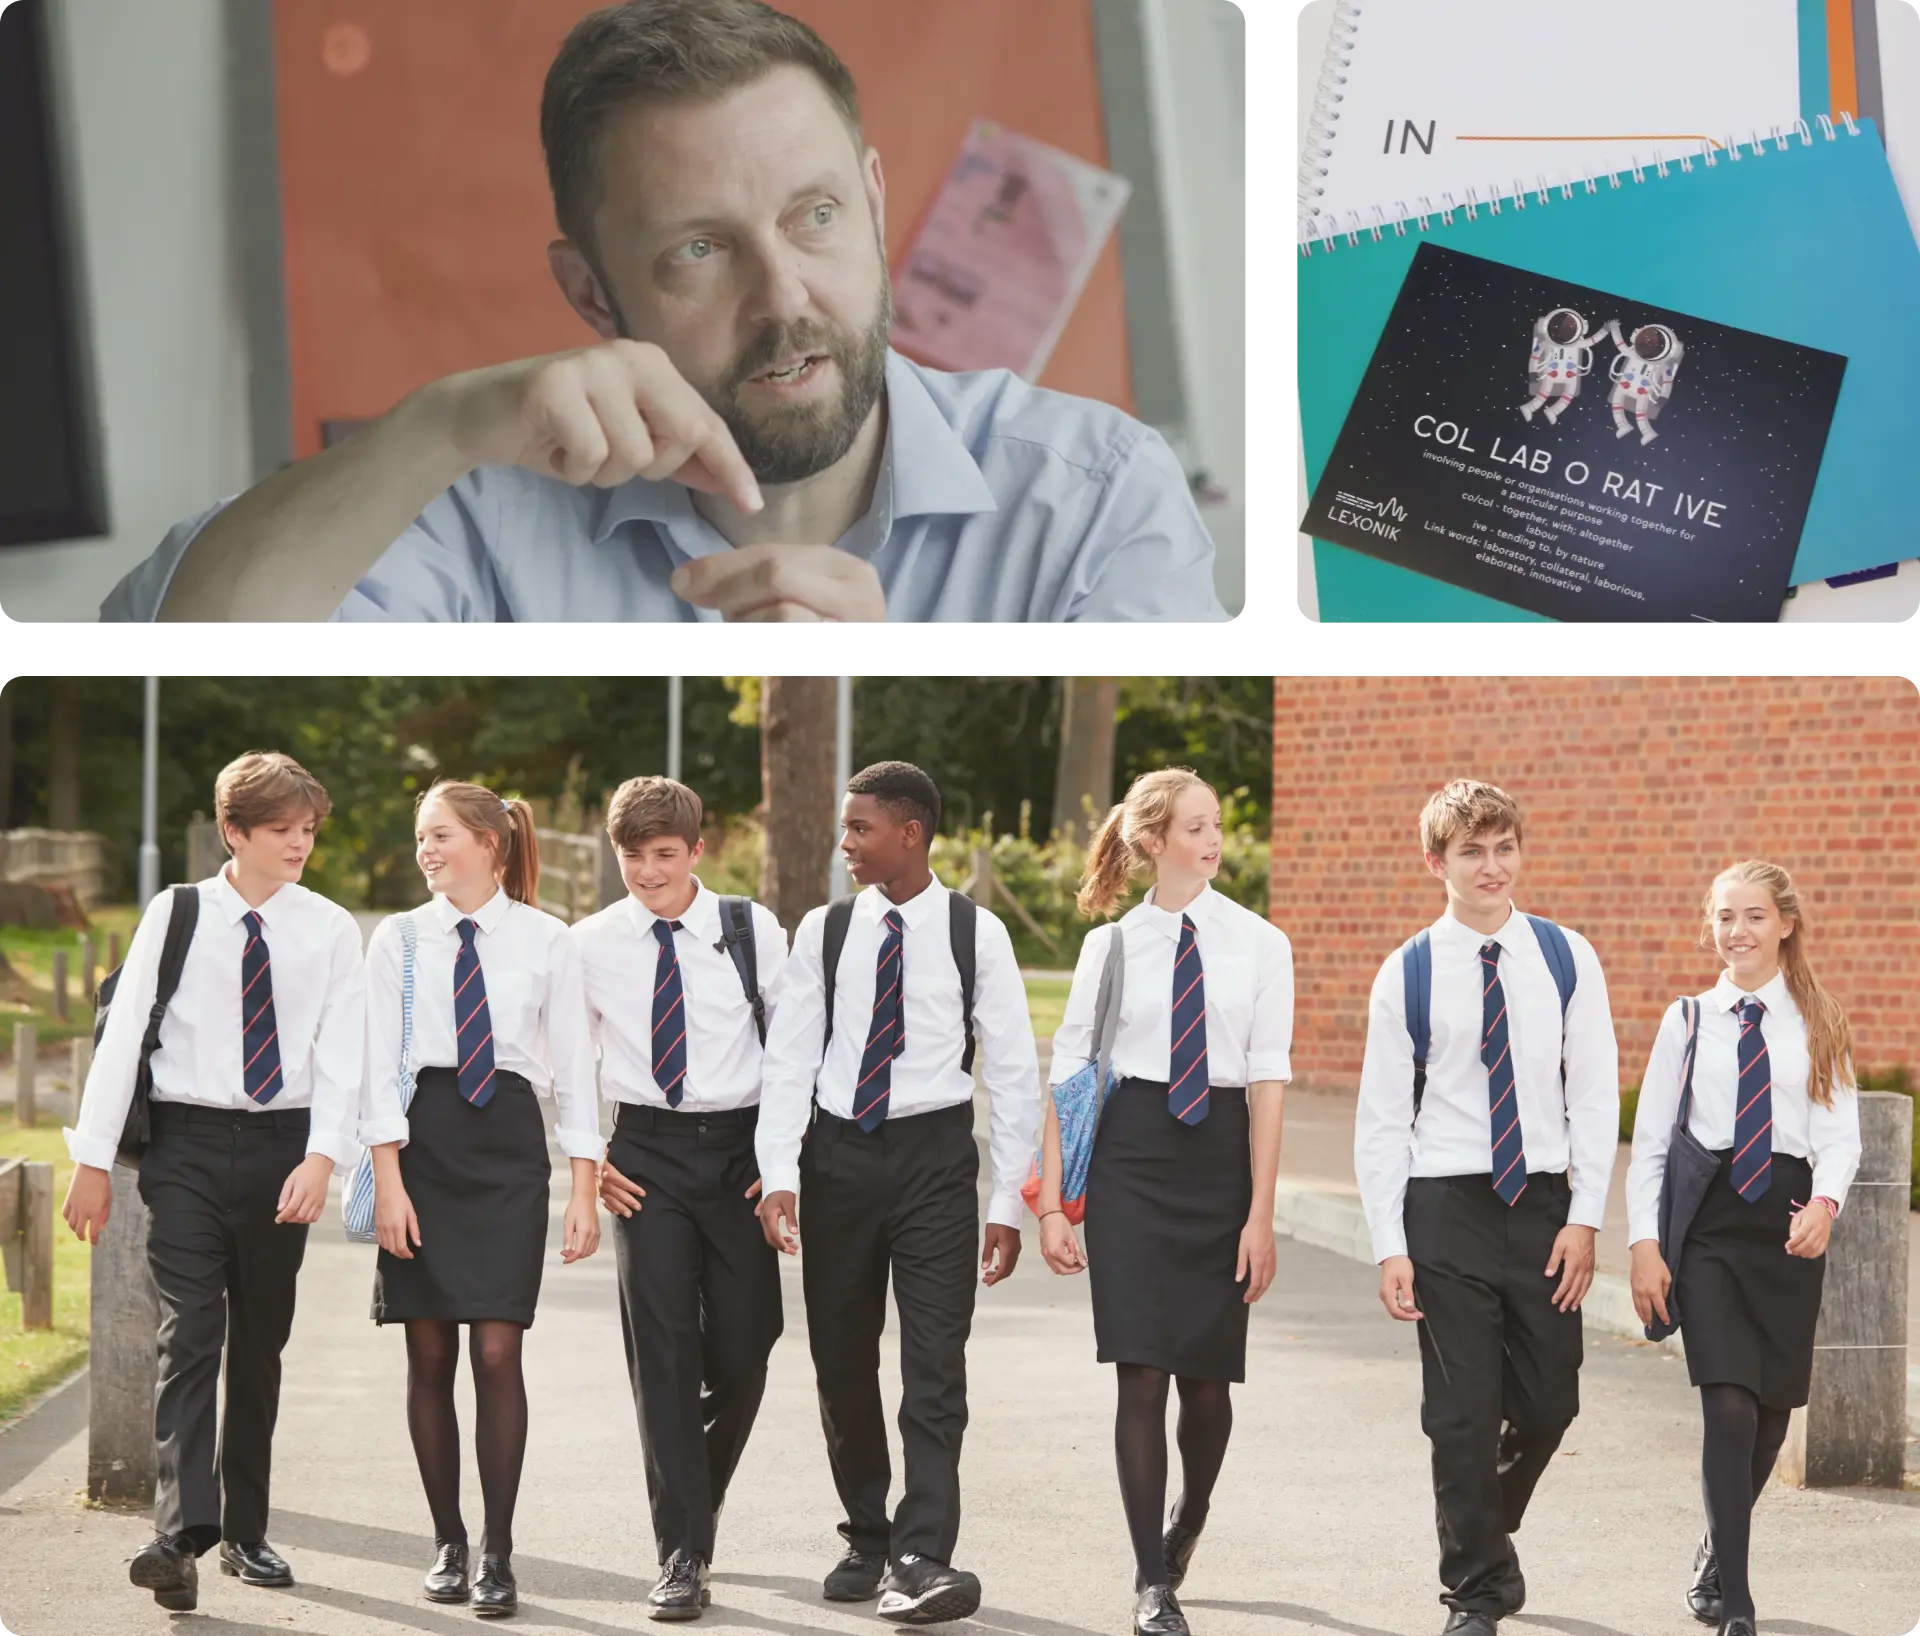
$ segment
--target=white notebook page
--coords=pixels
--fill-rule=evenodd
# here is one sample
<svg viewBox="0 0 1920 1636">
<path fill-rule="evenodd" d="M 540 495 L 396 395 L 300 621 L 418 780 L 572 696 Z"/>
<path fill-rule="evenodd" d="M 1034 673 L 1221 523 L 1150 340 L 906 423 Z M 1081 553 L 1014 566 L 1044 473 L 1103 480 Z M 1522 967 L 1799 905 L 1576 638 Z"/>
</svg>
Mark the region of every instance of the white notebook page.
<svg viewBox="0 0 1920 1636">
<path fill-rule="evenodd" d="M 1748 140 L 1801 117 L 1796 0 L 1345 0 L 1331 53 L 1352 59 L 1344 68 L 1330 59 L 1321 77 L 1322 115 L 1304 166 L 1326 174 L 1303 176 L 1302 217 L 1334 215 L 1343 228 L 1354 211 L 1369 225 L 1376 206 L 1388 217 L 1442 205 L 1445 192 L 1464 205 L 1470 187 L 1482 197 L 1598 172 L 1698 151 L 1702 138 Z"/>
</svg>

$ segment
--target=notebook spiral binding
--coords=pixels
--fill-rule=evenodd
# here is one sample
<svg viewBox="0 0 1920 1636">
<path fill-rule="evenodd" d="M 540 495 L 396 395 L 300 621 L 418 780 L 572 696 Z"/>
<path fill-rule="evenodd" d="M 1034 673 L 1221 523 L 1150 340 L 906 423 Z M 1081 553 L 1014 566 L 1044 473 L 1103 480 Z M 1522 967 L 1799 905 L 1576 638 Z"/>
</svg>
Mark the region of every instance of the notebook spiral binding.
<svg viewBox="0 0 1920 1636">
<path fill-rule="evenodd" d="M 1348 70 L 1352 63 L 1351 50 L 1364 8 L 1363 0 L 1337 0 L 1330 43 L 1320 71 L 1298 174 L 1297 202 L 1302 222 L 1302 238 L 1308 237 L 1315 212 L 1313 201 L 1325 193 L 1320 181 L 1327 173 L 1324 161 L 1332 156 L 1331 142 L 1336 135 Z"/>
<path fill-rule="evenodd" d="M 1511 184 L 1492 184 L 1483 200 L 1478 189 L 1469 188 L 1464 206 L 1446 192 L 1438 209 L 1426 195 L 1418 196 L 1422 210 L 1410 211 L 1404 201 L 1396 201 L 1393 217 L 1375 205 L 1369 225 L 1357 211 L 1349 211 L 1344 229 L 1335 214 L 1309 213 L 1301 223 L 1300 251 L 1303 257 L 1314 255 L 1316 244 L 1331 255 L 1343 239 L 1348 246 L 1358 246 L 1364 234 L 1379 242 L 1388 229 L 1404 238 L 1412 225 L 1424 233 L 1435 215 L 1451 227 L 1456 212 L 1464 212 L 1468 220 L 1476 220 L 1481 209 L 1497 217 L 1505 204 L 1522 211 L 1528 209 L 1528 194 L 1536 194 L 1539 206 L 1548 206 L 1556 190 L 1566 201 L 1574 198 L 1577 187 L 1596 195 L 1603 181 L 1616 190 L 1624 187 L 1623 176 L 1630 176 L 1634 184 L 1646 184 L 1649 169 L 1664 179 L 1674 167 L 1657 149 L 1652 166 L 1635 162 L 1623 171 L 1599 171 L 1550 183 L 1543 174 L 1533 189 L 1514 179 Z M 1803 146 L 1811 146 L 1816 138 L 1806 120 L 1797 120 L 1792 128 L 1773 127 L 1768 137 L 1755 133 L 1745 145 L 1730 138 L 1722 149 L 1703 141 L 1699 155 L 1685 154 L 1677 162 L 1681 171 L 1691 174 L 1697 161 L 1712 169 L 1722 162 L 1743 163 L 1750 147 L 1752 159 L 1764 158 L 1769 141 L 1780 151 L 1787 151 L 1796 132 Z M 1816 122 L 1826 141 L 1839 139 L 1833 119 L 1821 114 Z M 1842 111 L 1839 117 L 1850 137 L 1862 135 L 1851 114 Z"/>
</svg>

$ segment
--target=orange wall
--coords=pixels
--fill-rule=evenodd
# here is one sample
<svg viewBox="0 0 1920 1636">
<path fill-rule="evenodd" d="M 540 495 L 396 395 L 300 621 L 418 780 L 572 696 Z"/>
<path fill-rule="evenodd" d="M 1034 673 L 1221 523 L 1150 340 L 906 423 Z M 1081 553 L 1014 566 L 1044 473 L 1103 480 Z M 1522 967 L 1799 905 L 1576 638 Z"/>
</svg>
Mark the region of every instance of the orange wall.
<svg viewBox="0 0 1920 1636">
<path fill-rule="evenodd" d="M 295 455 L 318 451 L 323 420 L 372 417 L 427 380 L 460 370 L 579 345 L 592 338 L 552 284 L 543 250 L 555 232 L 538 137 L 539 98 L 547 69 L 568 28 L 594 6 L 586 0 L 276 0 L 276 65 Z M 1104 165 L 1106 153 L 1087 0 L 793 0 L 783 8 L 814 26 L 845 59 L 860 85 L 868 133 L 889 175 L 889 256 L 902 256 L 973 118 L 986 117 Z M 1043 377 L 1046 385 L 1132 407 L 1119 259 L 1110 243 Z"/>
</svg>

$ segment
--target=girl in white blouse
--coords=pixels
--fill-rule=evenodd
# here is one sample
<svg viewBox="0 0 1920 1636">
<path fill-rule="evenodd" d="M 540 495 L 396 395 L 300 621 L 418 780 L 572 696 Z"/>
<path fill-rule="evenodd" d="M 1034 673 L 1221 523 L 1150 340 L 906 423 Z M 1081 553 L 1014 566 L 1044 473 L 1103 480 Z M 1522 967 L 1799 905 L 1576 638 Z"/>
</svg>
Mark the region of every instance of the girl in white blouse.
<svg viewBox="0 0 1920 1636">
<path fill-rule="evenodd" d="M 1100 1116 L 1087 1180 L 1084 1253 L 1063 1210 L 1060 1124 L 1051 1101 L 1046 1112 L 1038 1209 L 1043 1257 L 1057 1274 L 1090 1269 L 1099 1361 L 1117 1365 L 1116 1456 L 1123 1503 L 1136 1558 L 1135 1636 L 1180 1636 L 1189 1629 L 1174 1594 L 1188 1571 L 1233 1422 L 1229 1384 L 1244 1379 L 1248 1315 L 1275 1275 L 1273 1208 L 1293 1011 L 1292 952 L 1280 929 L 1211 889 L 1223 842 L 1220 805 L 1213 789 L 1188 769 L 1166 769 L 1138 777 L 1091 844 L 1078 904 L 1086 915 L 1109 914 L 1136 874 L 1154 878 L 1146 901 L 1084 941 L 1061 1026 L 1054 1039 L 1050 1083 L 1060 1086 L 1095 1058 L 1095 1000 L 1116 939 L 1123 943 L 1122 997 L 1110 1058 L 1116 1085 Z M 1170 1380 L 1178 1385 L 1182 1492 L 1162 1533 L 1167 1472 L 1166 1407 Z"/>
<path fill-rule="evenodd" d="M 1689 1376 L 1701 1393 L 1707 1531 L 1697 1550 L 1688 1608 L 1727 1636 L 1753 1636 L 1755 1615 L 1748 1580 L 1750 1514 L 1784 1440 L 1792 1408 L 1806 1404 L 1828 1237 L 1859 1163 L 1860 1143 L 1849 1025 L 1840 1005 L 1815 978 L 1806 953 L 1806 920 L 1791 877 L 1776 865 L 1749 859 L 1723 870 L 1707 893 L 1702 941 L 1715 949 L 1726 968 L 1712 989 L 1701 995 L 1687 1130 L 1721 1161 L 1672 1269 L 1662 1259 L 1658 1226 L 1664 1170 L 1685 1076 L 1686 1028 L 1679 1001 L 1664 1016 L 1642 1084 L 1627 1182 L 1633 1298 L 1642 1322 L 1669 1318 L 1670 1293 L 1683 1318 Z"/>
<path fill-rule="evenodd" d="M 441 782 L 422 795 L 416 813 L 417 860 L 433 896 L 430 904 L 381 924 L 369 948 L 368 1087 L 361 1139 L 374 1152 L 378 1254 L 373 1317 L 406 1325 L 409 1364 L 409 1427 L 435 1527 L 437 1556 L 424 1588 L 435 1602 L 469 1602 L 482 1615 L 510 1614 L 517 1605 L 510 1533 L 528 1425 L 520 1345 L 534 1318 L 547 1242 L 549 1159 L 541 1098 L 550 1094 L 558 1107 L 557 1141 L 571 1163 L 572 1190 L 564 1221 L 562 1257 L 567 1264 L 593 1254 L 598 1244 L 597 1165 L 603 1149 L 579 954 L 563 923 L 537 908 L 538 855 L 531 809 L 471 783 Z M 460 1451 L 453 1393 L 461 1324 L 469 1324 L 485 1531 L 478 1571 L 469 1580 L 467 1536 L 459 1504 Z M 411 986 L 412 1103 L 403 1108 L 401 1078 L 407 934 L 415 944 Z"/>
</svg>

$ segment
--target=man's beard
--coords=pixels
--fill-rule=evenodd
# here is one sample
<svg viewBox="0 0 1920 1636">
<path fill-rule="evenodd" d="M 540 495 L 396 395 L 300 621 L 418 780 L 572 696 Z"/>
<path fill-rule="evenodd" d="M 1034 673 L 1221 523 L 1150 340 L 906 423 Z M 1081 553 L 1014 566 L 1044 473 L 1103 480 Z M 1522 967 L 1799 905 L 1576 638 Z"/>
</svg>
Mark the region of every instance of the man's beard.
<svg viewBox="0 0 1920 1636">
<path fill-rule="evenodd" d="M 809 322 L 767 331 L 740 358 L 719 385 L 689 381 L 724 422 L 758 482 L 765 485 L 795 484 L 835 465 L 850 450 L 883 390 L 893 311 L 883 253 L 881 290 L 875 318 L 863 334 Z M 740 403 L 745 383 L 785 358 L 804 353 L 830 357 L 842 382 L 839 398 L 798 405 L 775 405 L 751 417 Z M 633 337 L 622 312 L 608 296 L 619 334 Z"/>
</svg>

